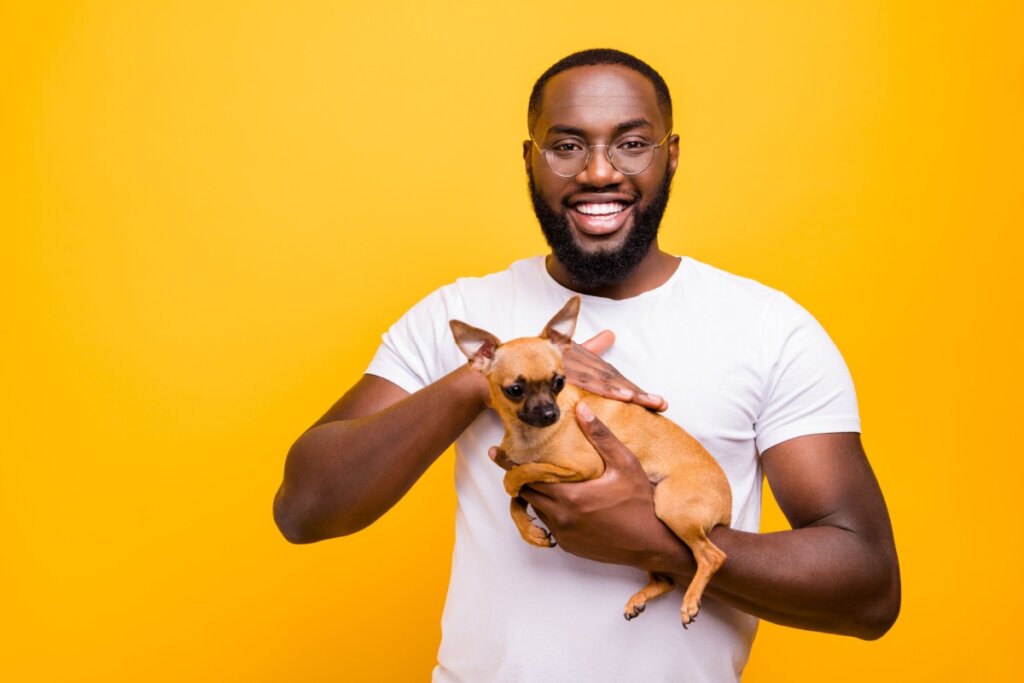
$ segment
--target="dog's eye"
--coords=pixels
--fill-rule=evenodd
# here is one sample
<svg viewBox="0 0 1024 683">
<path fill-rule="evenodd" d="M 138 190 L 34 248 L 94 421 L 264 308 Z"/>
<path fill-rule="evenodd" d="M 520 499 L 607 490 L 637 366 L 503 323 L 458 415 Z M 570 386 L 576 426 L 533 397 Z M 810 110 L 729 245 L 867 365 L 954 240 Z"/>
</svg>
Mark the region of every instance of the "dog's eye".
<svg viewBox="0 0 1024 683">
<path fill-rule="evenodd" d="M 514 384 L 503 388 L 503 391 L 508 398 L 514 400 L 521 400 L 524 396 L 524 391 L 522 386 L 518 384 Z"/>
<path fill-rule="evenodd" d="M 552 381 L 551 387 L 553 392 L 557 394 L 564 388 L 565 380 L 564 376 L 560 375 L 556 375 Z"/>
</svg>

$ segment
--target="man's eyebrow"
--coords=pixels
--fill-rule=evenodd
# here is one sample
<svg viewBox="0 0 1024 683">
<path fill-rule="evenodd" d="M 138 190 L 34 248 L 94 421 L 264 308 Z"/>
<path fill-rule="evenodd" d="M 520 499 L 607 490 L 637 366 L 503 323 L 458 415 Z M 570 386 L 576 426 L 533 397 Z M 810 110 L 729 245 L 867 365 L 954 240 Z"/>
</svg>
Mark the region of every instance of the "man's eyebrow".
<svg viewBox="0 0 1024 683">
<path fill-rule="evenodd" d="M 547 134 L 549 135 L 553 133 L 581 137 L 585 137 L 585 133 L 583 129 L 566 125 L 555 124 L 548 129 Z"/>
<path fill-rule="evenodd" d="M 632 129 L 646 126 L 651 127 L 652 124 L 647 120 L 643 118 L 639 118 L 621 123 L 615 127 L 615 133 L 620 133 Z"/>
<path fill-rule="evenodd" d="M 555 124 L 548 129 L 547 134 L 561 134 L 582 137 L 586 137 L 584 129 L 572 126 L 559 124 Z M 651 123 L 647 119 L 641 118 L 637 118 L 620 123 L 614 127 L 614 134 L 616 135 L 629 130 L 646 126 L 650 127 Z"/>
</svg>

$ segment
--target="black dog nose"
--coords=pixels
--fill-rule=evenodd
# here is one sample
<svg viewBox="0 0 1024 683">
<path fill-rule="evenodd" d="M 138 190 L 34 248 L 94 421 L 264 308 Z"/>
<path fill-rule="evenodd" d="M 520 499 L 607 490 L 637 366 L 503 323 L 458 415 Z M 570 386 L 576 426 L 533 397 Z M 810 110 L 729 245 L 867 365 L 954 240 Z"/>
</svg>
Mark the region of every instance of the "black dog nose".
<svg viewBox="0 0 1024 683">
<path fill-rule="evenodd" d="M 560 412 L 556 404 L 550 403 L 537 405 L 518 413 L 519 419 L 528 424 L 535 427 L 546 427 L 552 425 L 557 422 L 560 416 Z"/>
<path fill-rule="evenodd" d="M 541 426 L 549 426 L 558 420 L 558 410 L 553 406 L 543 408 L 539 411 L 538 420 Z"/>
</svg>

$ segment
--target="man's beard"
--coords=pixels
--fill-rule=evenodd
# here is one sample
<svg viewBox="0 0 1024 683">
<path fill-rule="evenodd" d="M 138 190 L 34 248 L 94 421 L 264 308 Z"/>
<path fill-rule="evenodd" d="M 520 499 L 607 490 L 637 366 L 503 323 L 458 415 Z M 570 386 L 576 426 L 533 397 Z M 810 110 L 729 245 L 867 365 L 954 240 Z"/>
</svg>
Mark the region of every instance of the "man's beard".
<svg viewBox="0 0 1024 683">
<path fill-rule="evenodd" d="M 667 173 L 661 187 L 646 209 L 642 210 L 634 204 L 632 225 L 623 243 L 614 249 L 592 251 L 584 251 L 575 241 L 566 216 L 553 210 L 537 191 L 531 171 L 529 175 L 529 188 L 534 210 L 546 239 L 554 255 L 566 270 L 576 286 L 586 289 L 621 283 L 632 273 L 648 253 L 657 236 L 660 223 L 668 202 L 671 180 L 671 175 Z"/>
</svg>

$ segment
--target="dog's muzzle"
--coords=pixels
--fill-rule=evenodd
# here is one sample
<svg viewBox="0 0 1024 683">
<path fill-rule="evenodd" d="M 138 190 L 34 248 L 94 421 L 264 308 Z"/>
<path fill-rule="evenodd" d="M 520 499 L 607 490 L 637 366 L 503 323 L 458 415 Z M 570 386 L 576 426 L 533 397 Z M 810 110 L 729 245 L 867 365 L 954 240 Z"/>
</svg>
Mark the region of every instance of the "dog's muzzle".
<svg viewBox="0 0 1024 683">
<path fill-rule="evenodd" d="M 550 426 L 557 422 L 560 416 L 559 408 L 553 403 L 534 405 L 527 410 L 519 411 L 516 416 L 525 423 L 535 427 L 545 427 Z"/>
</svg>

